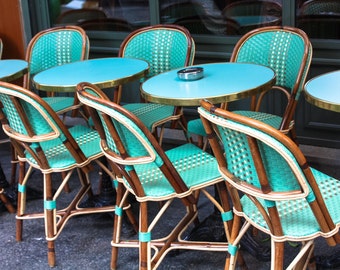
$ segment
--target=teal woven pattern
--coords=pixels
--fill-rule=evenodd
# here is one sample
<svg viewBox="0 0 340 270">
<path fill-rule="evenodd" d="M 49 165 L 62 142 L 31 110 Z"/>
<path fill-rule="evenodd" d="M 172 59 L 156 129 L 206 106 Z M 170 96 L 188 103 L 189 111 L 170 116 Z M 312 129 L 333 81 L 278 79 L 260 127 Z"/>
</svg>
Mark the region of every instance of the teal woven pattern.
<svg viewBox="0 0 340 270">
<path fill-rule="evenodd" d="M 253 119 L 258 120 L 267 124 L 279 130 L 282 119 L 280 116 L 275 115 L 267 113 L 262 112 L 246 111 L 238 111 L 240 110 L 234 112 L 238 113 L 237 114 L 248 117 Z"/>
<path fill-rule="evenodd" d="M 77 165 L 75 160 L 69 150 L 65 147 L 64 143 L 67 139 L 69 135 L 65 135 L 54 119 L 58 117 L 49 113 L 45 108 L 38 97 L 33 95 L 31 97 L 20 91 L 3 87 L 0 87 L 0 100 L 4 107 L 3 110 L 8 120 L 10 127 L 18 133 L 24 136 L 19 137 L 22 142 L 28 142 L 32 151 L 42 150 L 48 162 L 49 166 L 53 170 L 64 169 L 68 167 Z M 103 155 L 99 146 L 99 136 L 97 132 L 85 126 L 74 126 L 69 129 L 71 135 L 75 140 L 87 158 L 93 159 Z M 17 97 L 29 122 L 33 135 L 28 138 L 28 132 L 22 122 L 22 119 L 10 97 Z M 27 161 L 36 167 L 39 167 L 38 162 L 33 156 L 26 151 L 26 157 Z M 35 143 L 29 144 L 30 138 L 35 138 Z"/>
<path fill-rule="evenodd" d="M 276 31 L 268 31 L 256 34 L 245 41 L 238 52 L 236 62 L 244 62 L 260 64 L 271 67 L 276 72 L 276 84 L 292 90 L 297 78 L 304 52 L 305 45 L 302 38 L 298 35 L 292 32 L 280 31 L 274 30 Z"/>
<path fill-rule="evenodd" d="M 29 63 L 29 74 L 25 76 L 24 87 L 28 88 L 32 87 L 30 81 L 34 75 L 40 72 L 53 67 L 82 60 L 87 59 L 90 45 L 87 37 L 85 33 L 82 29 L 71 28 L 71 25 L 70 28 L 57 27 L 41 32 L 34 36 L 29 45 L 26 57 L 26 59 Z M 47 103 L 49 103 L 53 110 L 57 112 L 63 112 L 71 108 L 74 103 L 74 97 L 63 93 L 63 96 L 57 95 L 53 98 L 44 98 Z"/>
<path fill-rule="evenodd" d="M 259 180 L 249 146 L 246 134 L 256 138 L 261 138 L 257 140 L 268 179 L 270 185 L 273 191 L 278 192 L 283 192 L 287 191 L 300 190 L 301 188 L 293 171 L 290 164 L 282 157 L 282 152 L 290 162 L 290 163 L 295 164 L 295 169 L 299 171 L 301 175 L 303 175 L 295 159 L 295 158 L 289 150 L 277 140 L 259 130 L 223 119 L 208 112 L 201 108 L 199 108 L 199 112 L 209 116 L 211 121 L 217 119 L 218 126 L 217 126 L 224 149 L 229 171 L 241 180 L 258 188 L 260 187 Z M 243 132 L 237 130 L 239 129 Z"/>
<path fill-rule="evenodd" d="M 165 105 L 150 103 L 145 104 L 135 103 L 130 103 L 132 104 L 128 104 L 124 105 L 124 108 L 132 112 L 145 124 L 148 129 L 152 132 L 154 131 L 155 123 L 162 120 L 170 117 L 173 116 L 174 112 L 174 107 Z"/>
<path fill-rule="evenodd" d="M 301 7 L 301 15 L 316 15 L 333 14 L 340 13 L 340 3 L 339 1 L 331 0 L 315 0 L 311 1 L 306 1 Z"/>
<path fill-rule="evenodd" d="M 40 143 L 40 145 L 44 151 L 46 157 L 48 161 L 50 168 L 55 170 L 68 168 L 76 165 L 76 161 L 69 151 L 65 146 L 60 138 L 57 139 Z M 80 148 L 83 152 L 87 158 L 91 158 L 98 157 L 103 155 L 99 146 L 100 140 L 99 136 L 97 132 L 85 126 L 76 126 L 69 129 L 72 135 L 75 139 Z M 36 164 L 36 160 L 33 159 L 31 155 L 27 154 L 27 160 L 32 164 Z"/>
<path fill-rule="evenodd" d="M 196 134 L 200 136 L 205 137 L 206 135 L 205 128 L 204 130 L 203 124 L 200 118 L 196 118 L 198 119 L 195 119 L 188 121 L 187 127 L 188 133 L 188 137 L 190 137 L 193 135 L 191 134 Z"/>
<path fill-rule="evenodd" d="M 109 131 L 110 129 L 103 120 L 102 112 L 110 116 L 115 128 L 119 135 L 120 141 L 123 145 L 128 157 L 122 157 L 118 159 L 111 156 L 106 149 L 104 151 L 108 158 L 121 165 L 130 165 L 123 167 L 128 174 L 133 168 L 136 172 L 145 194 L 141 200 L 151 199 L 156 200 L 163 200 L 169 196 L 181 196 L 181 194 L 177 194 L 167 178 L 161 170 L 160 166 L 169 166 L 163 160 L 162 155 L 152 143 L 149 138 L 153 138 L 150 132 L 143 133 L 143 125 L 134 120 L 118 110 L 101 102 L 78 95 L 81 102 L 96 110 L 102 121 L 102 125 L 106 134 L 106 141 L 107 147 L 118 155 L 117 146 Z M 164 152 L 166 156 L 179 174 L 189 189 L 205 184 L 220 180 L 221 178 L 215 158 L 192 144 L 186 144 Z M 126 178 L 124 183 L 131 192 L 135 192 L 133 191 Z"/>
<path fill-rule="evenodd" d="M 279 141 L 270 135 L 264 132 L 239 123 L 224 119 L 208 112 L 202 108 L 199 108 L 199 113 L 212 122 L 216 124 L 221 138 L 221 142 L 224 147 L 228 169 L 237 179 L 237 187 L 244 192 L 253 196 L 254 190 L 251 190 L 246 187 L 242 190 L 241 182 L 245 182 L 256 187 L 260 186 L 258 180 L 251 152 L 248 146 L 248 136 L 256 138 L 259 148 L 267 177 L 272 190 L 278 192 L 287 192 L 285 196 L 271 196 L 271 201 L 265 200 L 264 194 L 260 191 L 256 193 L 256 197 L 266 210 L 268 206 L 276 206 L 279 214 L 283 229 L 283 236 L 281 240 L 297 240 L 304 237 L 322 235 L 317 221 L 309 205 L 308 200 L 314 198 L 313 193 L 302 170 L 300 168 L 292 152 L 288 149 Z M 340 182 L 332 177 L 311 168 L 311 170 L 323 196 L 328 210 L 335 224 L 340 224 Z M 260 212 L 253 202 L 248 196 L 244 195 L 241 199 L 242 209 L 242 214 L 235 210 L 238 214 L 243 216 L 251 223 L 269 233 L 269 229 L 267 224 Z M 305 197 L 297 196 L 293 193 L 304 189 L 309 194 Z M 226 177 L 227 181 L 233 183 L 236 179 L 231 179 Z M 292 195 L 296 197 L 287 198 Z"/>
<path fill-rule="evenodd" d="M 188 188 L 192 188 L 215 180 L 221 177 L 221 176 L 217 168 L 217 162 L 211 155 L 203 151 L 197 147 L 191 144 L 187 144 L 168 151 L 166 153 L 171 162 L 179 173 Z M 175 191 L 159 168 L 155 163 L 151 163 L 143 165 L 135 165 L 134 167 L 138 175 L 143 186 L 146 197 L 160 200 L 164 197 L 174 195 Z"/>
<path fill-rule="evenodd" d="M 148 62 L 150 66 L 150 68 L 148 76 L 150 77 L 160 73 L 185 66 L 185 62 L 188 51 L 187 42 L 188 44 L 187 37 L 182 32 L 174 30 L 160 29 L 155 29 L 150 31 L 146 31 L 138 34 L 132 39 L 126 47 L 124 53 L 124 57 L 130 57 L 142 59 Z"/>
<path fill-rule="evenodd" d="M 30 72 L 31 76 L 32 76 L 41 71 L 52 67 L 81 60 L 83 44 L 84 40 L 82 35 L 78 32 L 67 30 L 66 29 L 62 31 L 53 31 L 49 33 L 42 35 L 35 43 L 33 49 L 31 53 L 31 59 L 29 59 L 30 67 Z"/>
<path fill-rule="evenodd" d="M 283 229 L 283 234 L 291 240 L 314 235 L 320 232 L 320 228 L 308 204 L 305 199 L 300 199 L 296 200 L 291 200 L 276 202 L 280 217 Z M 340 224 L 340 210 L 339 206 L 340 200 L 340 182 L 335 179 L 316 170 L 312 169 L 315 178 L 319 186 L 328 209 L 335 224 Z M 243 196 L 241 200 L 244 212 L 248 220 L 267 231 L 269 231 L 267 225 L 255 206 L 246 196 Z M 263 201 L 260 202 L 264 205 Z"/>
<path fill-rule="evenodd" d="M 3 105 L 4 108 L 2 109 L 8 120 L 9 124 L 12 128 L 15 131 L 19 133 L 27 135 L 27 133 L 26 129 L 23 124 L 15 107 L 10 98 L 6 95 L 2 93 L 0 93 L 0 100 Z M 6 89 L 0 88 L 1 90 L 5 90 Z"/>
<path fill-rule="evenodd" d="M 228 169 L 241 180 L 246 182 L 259 188 L 260 187 L 259 182 L 247 140 L 247 137 L 242 133 L 219 127 L 219 131 L 222 139 L 223 145 L 225 146 L 226 158 L 228 162 Z M 262 142 L 258 142 L 261 152 L 269 181 L 273 191 L 278 191 L 300 190 L 299 186 L 293 173 L 282 156 Z M 283 150 L 289 153 L 286 149 L 281 149 Z M 285 182 L 281 180 L 285 178 Z M 255 130 L 251 132 L 256 132 Z"/>
<path fill-rule="evenodd" d="M 81 96 L 81 102 L 85 104 L 98 110 L 98 114 L 102 121 L 102 125 L 106 136 L 106 142 L 108 147 L 114 152 L 119 155 L 116 144 L 106 124 L 103 120 L 102 116 L 100 112 L 103 111 L 111 116 L 112 121 L 122 141 L 125 142 L 126 151 L 127 151 L 130 157 L 136 157 L 149 156 L 149 153 L 146 149 L 141 140 L 146 144 L 152 149 L 153 148 L 144 134 L 136 125 L 133 121 L 111 108 L 102 104 L 93 101 L 85 98 Z M 139 139 L 128 129 L 134 130 L 141 137 Z M 95 93 L 90 89 L 86 89 L 90 94 L 95 95 Z M 158 161 L 161 159 L 159 157 L 155 159 Z M 159 166 L 163 164 L 160 162 Z"/>
<path fill-rule="evenodd" d="M 3 109 L 9 123 L 12 129 L 20 134 L 27 135 L 28 133 L 15 106 L 11 100 L 9 95 L 2 93 L 0 93 L 0 100 L 4 107 Z M 35 107 L 34 107 L 28 102 L 22 101 L 22 105 L 25 110 L 27 116 L 31 121 L 32 128 L 33 128 L 36 135 L 42 135 L 47 134 L 54 131 L 47 122 L 41 113 L 37 111 Z M 30 102 L 34 103 L 36 106 L 46 113 L 43 107 L 36 101 L 31 99 Z M 8 89 L 0 87 L 0 92 L 5 91 Z M 21 94 L 14 91 L 13 89 L 14 95 L 19 95 Z"/>
<path fill-rule="evenodd" d="M 234 62 L 241 62 L 259 64 L 270 67 L 275 71 L 276 77 L 276 86 L 281 86 L 291 92 L 297 88 L 296 94 L 294 97 L 296 101 L 298 100 L 302 91 L 309 68 L 309 64 L 312 56 L 312 48 L 310 47 L 306 66 L 304 68 L 303 75 L 300 81 L 297 81 L 303 57 L 304 57 L 306 44 L 302 36 L 291 31 L 277 29 L 254 33 L 244 41 L 237 52 L 237 56 Z M 283 117 L 259 112 L 253 112 L 239 111 L 235 110 L 234 112 L 243 115 L 262 121 L 278 129 Z M 204 129 L 200 120 L 193 120 L 196 122 L 191 124 L 192 120 L 188 122 L 188 135 L 195 134 L 202 136 L 206 136 Z M 292 127 L 294 123 L 291 121 L 290 126 Z"/>
<path fill-rule="evenodd" d="M 129 57 L 142 59 L 148 62 L 150 67 L 148 77 L 149 78 L 160 73 L 192 64 L 194 60 L 195 48 L 194 40 L 185 32 L 180 31 L 179 29 L 164 26 L 158 26 L 160 27 L 148 28 L 144 30 L 138 31 L 130 37 L 120 53 L 124 57 Z M 175 106 L 157 105 L 149 103 L 136 103 L 134 104 L 127 104 L 124 107 L 136 115 L 148 128 L 152 132 L 154 132 L 156 127 L 171 120 L 179 119 L 180 114 L 174 114 L 175 110 Z M 190 40 L 192 46 L 190 52 L 189 50 Z M 188 62 L 187 56 L 189 56 L 189 60 Z M 142 81 L 146 79 L 143 77 Z"/>
<path fill-rule="evenodd" d="M 51 106 L 54 111 L 58 112 L 63 110 L 74 105 L 74 97 L 62 96 L 57 95 L 59 96 L 55 97 L 44 97 L 43 99 Z"/>
</svg>

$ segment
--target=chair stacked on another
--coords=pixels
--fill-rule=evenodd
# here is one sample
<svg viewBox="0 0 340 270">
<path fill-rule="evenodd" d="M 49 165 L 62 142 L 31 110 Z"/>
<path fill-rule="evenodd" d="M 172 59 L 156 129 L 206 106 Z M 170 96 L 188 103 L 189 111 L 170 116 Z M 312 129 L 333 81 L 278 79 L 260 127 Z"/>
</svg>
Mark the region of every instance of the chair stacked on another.
<svg viewBox="0 0 340 270">
<path fill-rule="evenodd" d="M 193 64 L 195 51 L 195 44 L 188 30 L 183 27 L 175 25 L 155 25 L 138 29 L 131 33 L 125 38 L 120 47 L 119 56 L 124 57 L 136 58 L 144 60 L 148 62 L 150 67 L 148 77 L 174 69 L 184 67 Z M 186 131 L 186 122 L 184 118 L 182 109 L 174 106 L 151 103 L 132 103 L 124 105 L 124 107 L 135 114 L 148 128 L 156 137 L 159 137 L 159 142 L 162 143 L 164 128 L 164 124 L 171 122 L 171 127 L 175 127 L 177 123 Z M 121 86 L 115 93 L 118 95 L 114 98 L 114 102 L 120 103 L 121 90 Z M 157 127 L 161 127 L 160 134 L 157 134 Z"/>
<path fill-rule="evenodd" d="M 114 211 L 114 206 L 91 208 L 82 208 L 79 204 L 86 195 L 92 196 L 89 174 L 94 167 L 92 163 L 96 164 L 113 178 L 114 176 L 107 167 L 102 164 L 103 154 L 99 147 L 99 135 L 95 130 L 83 125 L 77 125 L 67 128 L 55 111 L 45 101 L 33 92 L 21 87 L 0 81 L 0 102 L 4 105 L 0 109 L 0 117 L 3 130 L 9 136 L 18 156 L 19 164 L 18 197 L 16 221 L 17 219 L 16 237 L 18 241 L 22 241 L 23 220 L 42 218 L 45 224 L 45 231 L 48 249 L 48 264 L 52 267 L 56 265 L 55 252 L 55 242 L 67 222 L 71 217 L 76 215 Z M 27 183 L 31 180 L 30 176 L 34 168 L 43 174 L 43 191 L 44 197 L 43 212 L 36 212 L 29 208 L 26 211 L 26 191 Z M 63 189 L 70 179 L 71 175 L 75 170 L 78 174 L 80 186 L 70 198 L 69 205 L 62 209 L 57 200 L 62 194 Z M 54 175 L 60 176 L 61 179 L 55 179 Z"/>
<path fill-rule="evenodd" d="M 243 110 L 235 111 L 236 113 L 262 121 L 289 135 L 297 142 L 294 123 L 294 118 L 296 107 L 308 73 L 312 57 L 312 47 L 307 35 L 302 30 L 288 26 L 280 27 L 273 26 L 271 27 L 265 27 L 254 30 L 244 35 L 236 44 L 230 60 L 232 62 L 241 62 L 258 64 L 267 66 L 273 69 L 276 74 L 276 84 L 272 89 L 259 95 L 259 97 L 252 97 L 251 110 Z M 200 142 L 206 134 L 200 119 L 195 119 L 188 122 L 188 137 L 192 134 L 198 134 Z M 272 108 L 273 113 L 266 113 L 261 106 L 265 96 L 272 93 L 284 103 L 271 104 L 267 100 L 267 107 Z M 281 93 L 287 98 L 287 102 L 278 94 Z"/>
<path fill-rule="evenodd" d="M 286 135 L 265 123 L 218 108 L 208 102 L 202 101 L 199 111 L 214 154 L 218 162 L 219 169 L 228 184 L 228 189 L 233 205 L 234 219 L 231 233 L 229 253 L 226 269 L 234 269 L 240 241 L 247 230 L 251 225 L 270 236 L 272 253 L 271 260 L 271 269 L 279 270 L 284 269 L 305 269 L 308 264 L 313 253 L 314 241 L 317 237 L 323 237 L 332 246 L 340 242 L 339 228 L 340 224 L 340 181 L 310 167 L 304 156 L 296 144 Z M 301 247 L 300 251 L 287 267 L 284 264 L 284 245 L 286 241 L 301 242 Z M 242 226 L 241 219 L 245 220 Z"/>
<path fill-rule="evenodd" d="M 101 135 L 101 148 L 119 178 L 112 245 L 112 260 L 111 269 L 116 269 L 118 256 L 118 248 L 139 248 L 139 269 L 156 269 L 166 254 L 173 249 L 186 249 L 220 251 L 226 252 L 228 248 L 227 242 L 196 242 L 183 240 L 183 236 L 189 225 L 197 220 L 198 209 L 197 204 L 200 192 L 205 194 L 214 204 L 221 213 L 227 239 L 229 235 L 229 229 L 232 217 L 230 215 L 228 198 L 226 196 L 225 184 L 220 175 L 215 158 L 192 144 L 188 143 L 165 152 L 147 127 L 133 114 L 119 105 L 110 101 L 100 89 L 88 83 L 81 83 L 77 88 L 79 100 L 88 107 L 96 128 Z M 129 192 L 134 195 L 139 204 L 139 234 L 137 240 L 125 240 L 121 238 L 122 208 L 125 204 Z M 162 220 L 171 225 L 170 232 L 167 236 L 158 236 L 157 227 Z M 216 201 L 206 188 L 213 185 L 217 185 L 221 194 L 221 204 Z M 180 204 L 175 206 L 177 217 L 167 221 L 165 214 L 174 202 L 179 200 Z M 152 202 L 163 202 L 152 221 L 149 212 L 152 207 Z"/>
</svg>

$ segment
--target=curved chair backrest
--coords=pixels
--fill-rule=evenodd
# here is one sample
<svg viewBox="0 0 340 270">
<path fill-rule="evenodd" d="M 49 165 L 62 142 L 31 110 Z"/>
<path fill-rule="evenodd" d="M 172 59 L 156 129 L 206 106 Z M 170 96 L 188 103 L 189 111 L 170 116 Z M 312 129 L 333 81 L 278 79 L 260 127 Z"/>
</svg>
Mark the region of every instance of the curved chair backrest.
<svg viewBox="0 0 340 270">
<path fill-rule="evenodd" d="M 86 105 L 88 108 L 96 129 L 99 133 L 101 138 L 101 148 L 107 158 L 120 166 L 125 167 L 120 172 L 127 182 L 127 185 L 139 199 L 144 200 L 147 192 L 144 188 L 144 182 L 147 178 L 141 179 L 132 172 L 137 171 L 144 166 L 148 166 L 153 169 L 153 174 L 159 174 L 159 179 L 164 179 L 160 181 L 169 181 L 169 186 L 174 185 L 173 189 L 180 193 L 186 192 L 188 190 L 182 179 L 179 175 L 151 132 L 146 127 L 135 115 L 117 104 L 110 101 L 104 93 L 97 87 L 88 83 L 82 83 L 77 86 L 77 94 L 81 103 Z M 153 189 L 157 189 L 157 185 L 154 185 Z M 175 187 L 174 183 L 179 184 Z M 167 174 L 171 171 L 171 175 Z"/>
<path fill-rule="evenodd" d="M 89 40 L 84 30 L 77 26 L 61 26 L 44 30 L 38 33 L 33 37 L 28 45 L 26 53 L 26 60 L 29 64 L 29 73 L 25 74 L 24 79 L 24 88 L 30 89 L 31 79 L 37 73 L 52 67 L 69 63 L 86 59 L 88 58 L 90 43 L 89 45 Z"/>
<path fill-rule="evenodd" d="M 217 155 L 224 158 L 219 163 L 221 171 L 229 183 L 241 190 L 263 199 L 276 198 L 278 200 L 284 200 L 295 199 L 305 197 L 310 193 L 309 188 L 301 166 L 305 160 L 301 159 L 299 156 L 295 157 L 294 152 L 299 153 L 298 147 L 291 141 L 286 139 L 286 135 L 274 128 L 267 125 L 262 122 L 252 119 L 221 109 L 216 109 L 213 105 L 208 102 L 201 102 L 202 106 L 198 109 L 206 128 L 207 120 L 212 128 L 216 128 L 216 132 L 222 144 L 221 152 Z M 229 180 L 230 174 L 235 176 Z M 286 181 L 281 181 L 283 176 Z"/>
<path fill-rule="evenodd" d="M 291 27 L 282 27 L 272 26 L 256 29 L 244 35 L 237 43 L 234 48 L 230 61 L 233 62 L 243 62 L 259 64 L 271 67 L 276 72 L 276 83 L 273 88 L 284 90 L 289 97 L 288 104 L 285 113 L 285 121 L 289 124 L 292 119 L 295 109 L 297 101 L 303 88 L 310 65 L 312 54 L 312 46 L 306 33 L 299 29 Z"/>
<path fill-rule="evenodd" d="M 291 204 L 292 215 L 294 215 L 294 207 L 301 204 L 301 200 L 306 200 L 306 207 L 310 206 L 314 210 L 311 216 L 315 215 L 313 222 L 320 221 L 324 223 L 322 215 L 330 217 L 328 211 L 320 194 L 320 189 L 313 174 L 317 172 L 309 167 L 303 154 L 297 145 L 286 135 L 274 128 L 262 122 L 239 115 L 229 111 L 218 108 L 208 102 L 202 101 L 198 110 L 208 135 L 209 141 L 219 165 L 220 172 L 229 185 L 247 195 L 253 203 L 254 208 L 258 208 L 260 213 L 265 213 L 269 208 L 276 209 L 278 202 L 285 202 Z M 237 192 L 231 192 L 234 205 L 239 212 L 250 210 L 242 208 L 242 202 L 238 198 Z M 280 218 L 270 211 L 268 215 L 272 220 L 267 223 L 280 226 Z M 323 209 L 314 208 L 316 203 Z M 334 228 L 334 224 L 330 221 L 329 226 Z"/>
<path fill-rule="evenodd" d="M 106 14 L 103 10 L 99 9 L 84 8 L 80 9 L 69 10 L 62 13 L 59 16 L 56 20 L 56 24 L 59 25 L 71 25 L 69 24 L 77 25 L 82 22 L 86 20 L 100 19 L 104 19 L 108 17 L 107 16 Z"/>
<path fill-rule="evenodd" d="M 4 105 L 0 112 L 2 121 L 2 126 L 4 131 L 12 140 L 17 152 L 20 157 L 28 159 L 30 163 L 43 170 L 48 170 L 51 168 L 46 155 L 51 155 L 45 150 L 51 148 L 51 145 L 64 145 L 69 151 L 65 154 L 62 167 L 67 167 L 67 164 L 74 165 L 75 161 L 80 165 L 86 161 L 86 157 L 79 147 L 69 131 L 55 111 L 41 98 L 30 90 L 8 83 L 0 82 L 0 102 Z"/>
<path fill-rule="evenodd" d="M 340 14 L 340 2 L 336 0 L 310 0 L 303 3 L 300 10 L 300 15 L 333 15 Z"/>
<path fill-rule="evenodd" d="M 120 57 L 128 57 L 142 59 L 148 62 L 150 67 L 148 77 L 170 70 L 190 65 L 194 62 L 195 45 L 190 33 L 186 28 L 176 25 L 156 25 L 154 26 L 150 26 L 138 29 L 128 35 L 121 44 L 119 54 Z"/>
</svg>

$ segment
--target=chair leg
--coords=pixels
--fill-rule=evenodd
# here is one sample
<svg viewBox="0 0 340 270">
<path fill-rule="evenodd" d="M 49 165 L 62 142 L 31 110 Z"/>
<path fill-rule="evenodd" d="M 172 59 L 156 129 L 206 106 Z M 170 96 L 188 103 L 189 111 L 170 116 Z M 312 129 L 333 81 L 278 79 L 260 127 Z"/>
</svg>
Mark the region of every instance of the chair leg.
<svg viewBox="0 0 340 270">
<path fill-rule="evenodd" d="M 19 162 L 18 192 L 17 203 L 17 209 L 16 230 L 16 240 L 18 241 L 22 241 L 23 220 L 19 218 L 24 215 L 25 210 L 26 206 L 26 182 L 30 173 L 32 170 L 31 166 L 27 171 L 26 176 L 25 175 L 26 170 L 24 162 Z"/>
<path fill-rule="evenodd" d="M 111 260 L 111 269 L 116 269 L 117 265 L 118 255 L 118 247 L 112 244 L 117 243 L 119 243 L 120 239 L 121 229 L 123 225 L 123 206 L 124 208 L 128 206 L 127 197 L 129 193 L 125 188 L 122 183 L 118 183 L 116 191 L 116 208 L 114 217 L 114 221 L 113 236 L 111 244 L 112 245 Z M 138 224 L 132 212 L 131 208 L 127 208 L 125 212 L 130 223 L 135 231 L 138 232 Z"/>
<path fill-rule="evenodd" d="M 272 252 L 271 269 L 274 270 L 283 270 L 284 264 L 284 242 L 274 242 L 272 239 Z"/>
<path fill-rule="evenodd" d="M 10 184 L 13 185 L 16 183 L 16 175 L 18 160 L 16 155 L 16 151 L 12 144 L 10 142 L 11 158 L 11 175 Z"/>
<path fill-rule="evenodd" d="M 148 207 L 147 202 L 141 202 L 140 205 L 140 212 L 139 237 L 139 269 L 142 270 L 147 270 L 151 269 L 151 252 L 149 242 L 151 240 L 143 239 L 141 241 L 141 235 L 146 234 L 148 231 L 148 216 L 147 211 Z"/>
<path fill-rule="evenodd" d="M 47 240 L 48 256 L 48 263 L 50 267 L 54 267 L 55 265 L 56 260 L 55 255 L 55 249 L 54 238 L 56 234 L 55 227 L 56 229 L 56 221 L 55 217 L 56 209 L 54 204 L 53 206 L 54 199 L 53 197 L 52 178 L 51 174 L 45 174 L 44 177 L 44 199 L 45 231 Z"/>
<path fill-rule="evenodd" d="M 15 211 L 16 211 L 14 207 L 8 199 L 4 193 L 4 189 L 2 188 L 0 188 L 0 200 L 1 200 L 8 211 L 10 213 L 15 213 Z"/>
</svg>

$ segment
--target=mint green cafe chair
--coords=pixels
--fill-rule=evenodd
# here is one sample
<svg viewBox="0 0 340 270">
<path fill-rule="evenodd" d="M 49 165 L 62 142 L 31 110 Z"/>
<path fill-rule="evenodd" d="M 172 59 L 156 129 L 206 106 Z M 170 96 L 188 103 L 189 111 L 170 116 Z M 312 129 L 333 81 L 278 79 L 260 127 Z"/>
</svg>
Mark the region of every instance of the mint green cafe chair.
<svg viewBox="0 0 340 270">
<path fill-rule="evenodd" d="M 254 96 L 251 101 L 250 110 L 237 110 L 236 113 L 261 121 L 270 125 L 286 134 L 290 135 L 297 144 L 294 121 L 296 108 L 308 73 L 312 57 L 312 46 L 307 35 L 302 30 L 295 28 L 286 26 L 282 27 L 272 26 L 256 29 L 244 35 L 237 43 L 234 48 L 230 61 L 231 62 L 260 64 L 272 68 L 276 74 L 276 82 L 272 89 L 266 92 L 261 93 L 258 97 Z M 195 119 L 188 122 L 188 135 L 197 134 L 201 146 L 203 139 L 206 135 L 200 119 Z M 265 97 L 271 97 L 275 103 L 271 106 L 274 113 L 269 113 L 264 111 L 262 102 L 268 106 L 269 101 Z M 225 109 L 229 104 L 222 104 Z M 273 93 L 273 97 L 268 95 Z"/>
<path fill-rule="evenodd" d="M 49 106 L 47 102 L 31 91 L 10 83 L 0 82 L 0 101 L 2 105 L 0 109 L 0 117 L 3 131 L 10 138 L 19 162 L 18 195 L 16 221 L 16 241 L 22 241 L 24 221 L 42 219 L 44 223 L 47 244 L 48 264 L 52 267 L 56 265 L 55 242 L 70 218 L 76 216 L 87 214 L 114 211 L 114 206 L 87 208 L 79 206 L 82 200 L 92 196 L 90 176 L 98 175 L 94 168 L 100 168 L 111 173 L 101 160 L 105 157 L 99 146 L 100 140 L 99 134 L 95 130 L 84 125 L 75 125 L 68 128 L 53 109 Z M 26 185 L 37 178 L 41 177 L 43 189 L 43 201 L 40 209 L 32 208 L 26 201 Z M 63 189 L 71 180 L 77 180 L 71 175 L 78 175 L 79 184 L 75 181 L 72 193 L 64 194 Z M 83 241 L 87 237 L 74 231 L 76 241 Z M 66 196 L 63 200 L 69 203 L 60 205 L 59 198 Z M 35 178 L 31 177 L 35 171 Z M 110 174 L 113 179 L 115 176 Z"/>
<path fill-rule="evenodd" d="M 218 169 L 215 158 L 193 144 L 189 143 L 164 151 L 148 128 L 134 114 L 117 104 L 110 101 L 99 88 L 88 83 L 81 83 L 77 87 L 79 101 L 88 107 L 96 128 L 101 136 L 101 148 L 118 178 L 117 197 L 112 244 L 112 254 L 111 269 L 124 268 L 124 262 L 119 262 L 118 248 L 132 248 L 139 249 L 139 269 L 156 269 L 169 251 L 176 249 L 215 251 L 227 252 L 228 248 L 229 229 L 232 222 L 232 216 L 230 215 L 228 198 L 226 196 L 225 184 Z M 190 224 L 197 224 L 199 208 L 197 206 L 199 199 L 199 194 L 205 195 L 216 207 L 220 211 L 224 229 L 227 237 L 225 242 L 190 241 L 183 238 Z M 139 217 L 138 236 L 133 239 L 124 239 L 121 234 L 121 229 L 123 214 L 123 207 L 129 197 L 129 192 L 137 200 L 139 207 Z M 217 185 L 221 193 L 221 203 L 216 201 L 207 188 Z M 164 222 L 170 226 L 167 235 L 159 235 L 158 227 Z M 170 209 L 175 210 L 177 218 L 170 218 L 167 214 Z M 158 201 L 155 217 L 150 212 Z"/>
<path fill-rule="evenodd" d="M 309 166 L 305 157 L 294 141 L 278 130 L 263 122 L 216 107 L 208 102 L 202 101 L 199 111 L 205 129 L 208 136 L 210 145 L 217 160 L 219 169 L 228 186 L 228 190 L 233 206 L 234 219 L 229 246 L 229 256 L 227 262 L 226 269 L 235 269 L 237 256 L 240 245 L 240 241 L 250 226 L 270 236 L 271 248 L 271 270 L 294 269 L 306 269 L 308 263 L 312 266 L 315 261 L 309 259 L 313 256 L 314 240 L 319 237 L 324 238 L 330 246 L 334 246 L 340 242 L 339 228 L 340 222 L 340 181 Z M 292 260 L 284 261 L 284 246 L 287 241 L 300 243 L 300 249 Z"/>
</svg>

